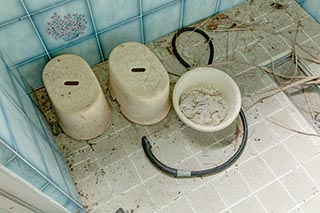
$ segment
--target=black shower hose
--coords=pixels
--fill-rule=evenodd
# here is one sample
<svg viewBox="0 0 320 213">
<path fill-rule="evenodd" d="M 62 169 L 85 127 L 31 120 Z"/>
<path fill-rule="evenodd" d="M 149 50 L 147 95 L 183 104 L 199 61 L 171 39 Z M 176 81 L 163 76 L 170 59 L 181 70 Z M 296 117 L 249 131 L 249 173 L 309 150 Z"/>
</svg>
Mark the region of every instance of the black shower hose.
<svg viewBox="0 0 320 213">
<path fill-rule="evenodd" d="M 239 117 L 240 116 L 243 128 L 243 134 L 241 143 L 238 149 L 227 161 L 220 165 L 213 168 L 202 170 L 197 171 L 193 171 L 177 169 L 170 167 L 164 164 L 156 158 L 152 152 L 152 146 L 146 136 L 142 136 L 142 145 L 145 153 L 147 157 L 154 165 L 165 173 L 172 176 L 177 177 L 198 177 L 207 176 L 211 175 L 216 174 L 226 169 L 232 165 L 241 155 L 246 145 L 247 140 L 248 136 L 248 126 L 245 115 L 242 109 L 240 109 Z M 183 64 L 186 68 L 190 68 L 190 65 L 186 62 L 184 60 L 179 54 L 176 48 L 176 40 L 179 35 L 184 32 L 189 31 L 196 32 L 202 35 L 207 41 L 210 48 L 210 53 L 209 60 L 208 64 L 212 64 L 214 52 L 213 44 L 209 36 L 203 31 L 199 29 L 191 27 L 187 27 L 189 28 L 184 28 L 178 31 L 174 36 L 172 42 L 173 52 L 181 64 Z"/>
</svg>

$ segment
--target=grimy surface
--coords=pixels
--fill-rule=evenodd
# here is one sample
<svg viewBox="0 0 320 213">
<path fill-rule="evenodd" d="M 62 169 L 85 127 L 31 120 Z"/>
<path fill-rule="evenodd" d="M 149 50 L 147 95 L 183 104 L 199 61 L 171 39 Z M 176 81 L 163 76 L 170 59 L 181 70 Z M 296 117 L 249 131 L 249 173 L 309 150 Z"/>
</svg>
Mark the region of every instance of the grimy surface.
<svg viewBox="0 0 320 213">
<path fill-rule="evenodd" d="M 93 68 L 112 107 L 112 126 L 102 135 L 90 141 L 77 141 L 70 138 L 60 131 L 43 89 L 36 92 L 44 113 L 53 126 L 57 140 L 67 162 L 84 204 L 88 212 L 116 212 L 120 207 L 127 212 L 195 212 L 199 213 L 224 212 L 318 212 L 320 208 L 320 173 L 318 167 L 320 163 L 320 137 L 310 135 L 316 133 L 311 124 L 283 92 L 260 100 L 278 86 L 261 66 L 272 62 L 284 55 L 292 53 L 296 56 L 310 59 L 310 53 L 320 53 L 320 26 L 293 1 L 286 0 L 277 4 L 270 0 L 251 0 L 246 3 L 194 25 L 206 31 L 212 38 L 215 45 L 215 57 L 213 66 L 226 72 L 235 80 L 241 89 L 243 105 L 249 124 L 249 135 L 248 144 L 242 156 L 232 167 L 221 173 L 213 176 L 191 179 L 175 179 L 167 176 L 157 170 L 147 159 L 141 147 L 141 137 L 146 134 L 152 143 L 154 154 L 167 164 L 180 168 L 191 169 L 202 169 L 211 167 L 225 161 L 239 145 L 233 142 L 237 131 L 236 122 L 224 131 L 215 133 L 200 133 L 185 126 L 177 117 L 172 109 L 164 120 L 154 125 L 148 126 L 135 125 L 124 118 L 119 111 L 117 103 L 111 100 L 108 90 L 108 63 L 103 63 Z M 172 89 L 179 75 L 186 71 L 171 53 L 170 43 L 172 38 L 172 34 L 147 45 L 165 66 L 169 73 Z M 196 34 L 186 33 L 178 40 L 178 47 L 187 61 L 194 66 L 206 65 L 207 57 L 206 45 Z M 283 74 L 287 69 L 282 66 L 273 70 Z"/>
</svg>

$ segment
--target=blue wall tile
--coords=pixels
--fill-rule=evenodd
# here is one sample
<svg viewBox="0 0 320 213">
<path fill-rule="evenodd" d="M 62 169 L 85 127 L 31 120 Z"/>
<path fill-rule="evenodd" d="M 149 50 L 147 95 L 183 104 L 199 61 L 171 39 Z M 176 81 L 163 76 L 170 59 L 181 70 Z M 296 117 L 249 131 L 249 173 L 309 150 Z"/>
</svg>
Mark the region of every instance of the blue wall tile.
<svg viewBox="0 0 320 213">
<path fill-rule="evenodd" d="M 0 165 L 4 164 L 5 163 L 15 155 L 8 147 L 4 145 L 4 143 L 0 138 Z M 0 114 L 0 118 L 1 120 L 1 116 Z M 1 130 L 2 132 L 2 129 Z"/>
<path fill-rule="evenodd" d="M 64 207 L 70 211 L 70 212 L 85 213 L 86 211 L 82 208 L 77 205 L 73 202 L 69 201 L 70 202 L 66 203 Z"/>
<path fill-rule="evenodd" d="M 33 88 L 37 88 L 43 85 L 42 74 L 43 70 L 49 59 L 47 56 L 44 56 L 24 64 L 22 64 L 16 68 L 20 71 L 19 72 L 23 77 L 27 84 Z"/>
<path fill-rule="evenodd" d="M 136 19 L 136 20 L 120 26 L 104 33 L 100 34 L 99 37 L 103 52 L 104 55 L 106 59 L 110 56 L 109 55 L 113 48 L 122 43 L 129 41 L 142 42 L 142 35 L 141 30 L 140 19 Z"/>
<path fill-rule="evenodd" d="M 202 0 L 200 5 L 198 0 L 185 0 L 184 9 L 184 15 L 183 22 L 183 26 L 186 26 L 190 24 L 194 23 L 212 15 L 216 13 L 218 0 Z"/>
<path fill-rule="evenodd" d="M 1 105 L 2 103 L 3 110 L 8 118 L 8 124 L 10 129 L 14 130 L 13 135 L 14 140 L 17 147 L 17 151 L 26 159 L 42 172 L 47 173 L 45 166 L 42 162 L 43 162 L 40 151 L 32 134 L 31 127 L 26 119 L 11 101 L 5 99 L 1 99 Z M 2 94 L 1 97 L 5 97 Z"/>
<path fill-rule="evenodd" d="M 52 198 L 56 201 L 63 206 L 64 206 L 68 203 L 69 199 L 60 191 L 54 186 L 55 185 L 50 184 L 49 185 L 45 187 L 42 191 L 47 195 Z"/>
<path fill-rule="evenodd" d="M 25 9 L 24 9 L 22 4 L 21 4 L 20 0 L 3 0 L 1 1 L 0 2 L 0 24 L 4 23 L 23 16 L 27 15 Z"/>
<path fill-rule="evenodd" d="M 30 13 L 36 12 L 37 11 L 62 2 L 69 1 L 67 0 L 23 0 L 23 1 L 29 12 Z"/>
<path fill-rule="evenodd" d="M 99 48 L 98 46 L 96 37 L 95 36 L 93 37 L 85 40 L 78 43 L 55 52 L 50 53 L 54 57 L 55 57 L 62 54 L 75 54 L 80 56 L 86 60 L 89 65 L 94 65 L 102 62 L 102 59 L 100 55 Z"/>
<path fill-rule="evenodd" d="M 180 27 L 181 7 L 181 2 L 178 2 L 178 3 L 155 12 L 145 16 L 143 18 L 145 37 L 145 42 L 147 43 L 157 39 L 171 32 L 172 32 Z"/>
<path fill-rule="evenodd" d="M 18 157 L 16 157 L 6 165 L 6 167 L 19 176 L 37 188 L 40 189 L 45 186 L 47 182 L 40 174 L 33 170 L 33 168 L 31 167 Z"/>
<path fill-rule="evenodd" d="M 0 44 L 4 49 L 4 50 L 10 54 L 10 57 L 14 64 L 17 64 L 26 60 L 45 53 L 45 51 L 31 23 L 29 19 L 23 19 L 19 21 L 6 25 L 0 28 Z"/>
<path fill-rule="evenodd" d="M 20 99 L 17 93 L 17 91 L 16 87 L 13 82 L 11 74 L 9 71 L 3 71 L 1 72 L 0 73 L 0 86 L 4 91 L 14 102 L 19 103 Z"/>
<path fill-rule="evenodd" d="M 35 126 L 33 127 L 40 129 L 38 130 L 42 130 L 42 124 L 39 118 L 38 114 L 40 113 L 32 99 L 29 96 L 29 94 L 21 94 L 20 96 L 22 104 L 23 110 L 26 116 L 28 116 L 29 121 Z"/>
<path fill-rule="evenodd" d="M 143 13 L 145 13 L 162 6 L 171 2 L 178 1 L 176 0 L 142 0 L 142 9 Z"/>
<path fill-rule="evenodd" d="M 300 5 L 309 13 L 310 13 L 311 16 L 319 22 L 320 22 L 320 1 L 312 0 L 304 0 L 302 4 Z"/>
<path fill-rule="evenodd" d="M 2 106 L 1 101 L 0 102 L 0 134 L 0 138 L 1 140 L 6 142 L 12 149 L 15 149 L 15 146 L 12 140 L 12 133 L 10 133 L 9 129 L 7 124 L 8 120 L 7 116 L 6 116 Z M 0 93 L 1 95 L 1 91 Z"/>
<path fill-rule="evenodd" d="M 139 15 L 139 0 L 104 0 L 90 0 L 91 6 L 92 11 L 96 26 L 98 31 L 101 31 L 114 25 Z"/>
<path fill-rule="evenodd" d="M 218 11 L 223 11 L 233 7 L 237 5 L 246 1 L 247 0 L 220 0 L 219 7 Z"/>
<path fill-rule="evenodd" d="M 73 42 L 81 38 L 94 34 L 94 29 L 92 24 L 91 19 L 86 0 L 74 0 L 59 6 L 42 12 L 34 15 L 32 17 L 37 28 L 48 50 L 51 51 L 57 48 L 64 46 Z"/>
<path fill-rule="evenodd" d="M 46 162 L 46 167 L 49 173 L 49 178 L 50 176 L 51 181 L 61 188 L 64 192 L 68 193 L 68 189 L 64 180 L 63 175 L 60 170 L 58 162 L 53 153 L 52 147 L 51 147 L 49 142 L 40 135 L 36 133 L 35 132 L 35 136 L 40 149 L 41 154 L 43 157 L 45 164 Z"/>
</svg>

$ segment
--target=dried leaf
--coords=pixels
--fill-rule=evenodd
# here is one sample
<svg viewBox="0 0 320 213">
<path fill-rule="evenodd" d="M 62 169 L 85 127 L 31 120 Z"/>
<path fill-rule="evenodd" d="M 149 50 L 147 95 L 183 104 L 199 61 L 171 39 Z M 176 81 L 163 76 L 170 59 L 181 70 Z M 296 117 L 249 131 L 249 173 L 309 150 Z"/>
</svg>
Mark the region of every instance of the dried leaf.
<svg viewBox="0 0 320 213">
<path fill-rule="evenodd" d="M 288 4 L 283 4 L 275 2 L 274 1 L 271 5 L 273 8 L 277 10 L 286 9 L 289 7 Z"/>
<path fill-rule="evenodd" d="M 209 30 L 216 30 L 218 28 L 218 24 L 214 22 L 212 22 L 208 24 L 207 27 Z"/>
<path fill-rule="evenodd" d="M 220 13 L 218 14 L 213 18 L 218 19 L 228 19 L 229 17 L 229 16 L 223 13 Z"/>
</svg>

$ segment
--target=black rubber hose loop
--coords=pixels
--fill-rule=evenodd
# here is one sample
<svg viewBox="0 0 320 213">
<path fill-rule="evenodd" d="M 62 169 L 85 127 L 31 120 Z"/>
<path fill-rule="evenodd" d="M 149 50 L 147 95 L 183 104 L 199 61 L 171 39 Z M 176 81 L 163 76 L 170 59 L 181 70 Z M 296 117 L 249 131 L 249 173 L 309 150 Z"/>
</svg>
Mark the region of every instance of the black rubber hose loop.
<svg viewBox="0 0 320 213">
<path fill-rule="evenodd" d="M 241 155 L 246 145 L 248 137 L 248 126 L 246 118 L 244 113 L 241 108 L 239 113 L 241 120 L 243 128 L 243 134 L 241 143 L 237 151 L 224 163 L 216 167 L 204 170 L 196 171 L 189 171 L 176 169 L 168 166 L 164 164 L 156 158 L 152 152 L 152 146 L 146 136 L 142 136 L 142 145 L 145 153 L 147 157 L 151 162 L 153 164 L 158 168 L 167 174 L 176 177 L 198 177 L 211 175 L 216 174 L 226 169 L 232 165 Z M 177 37 L 182 33 L 188 31 L 193 31 L 199 33 L 205 37 L 210 47 L 210 55 L 209 59 L 208 64 L 212 64 L 214 53 L 213 45 L 211 40 L 207 34 L 199 29 L 190 27 L 188 28 L 184 28 L 178 31 L 174 36 L 172 42 L 173 52 L 181 64 L 187 68 L 190 68 L 190 65 L 186 62 L 184 60 L 179 54 L 177 50 L 175 45 Z"/>
<path fill-rule="evenodd" d="M 189 171 L 189 175 L 179 175 L 179 170 L 168 166 L 159 161 L 154 155 L 151 150 L 152 146 L 146 136 L 142 136 L 142 145 L 145 153 L 148 159 L 158 168 L 167 174 L 168 174 L 175 177 L 198 177 L 211 175 L 216 174 L 226 169 L 232 165 L 241 155 L 246 145 L 248 134 L 247 122 L 243 110 L 241 109 L 239 114 L 241 119 L 243 128 L 243 132 L 242 141 L 238 149 L 231 158 L 230 158 L 224 163 L 216 167 L 204 170 L 196 171 Z M 185 172 L 187 171 L 182 171 Z"/>
<path fill-rule="evenodd" d="M 176 40 L 178 36 L 185 32 L 190 31 L 198 33 L 203 36 L 206 40 L 208 44 L 210 49 L 210 53 L 209 57 L 208 64 L 212 64 L 213 63 L 214 53 L 214 46 L 210 37 L 203 31 L 197 28 L 189 27 L 185 27 L 187 28 L 183 28 L 177 32 L 174 36 L 172 40 L 172 50 L 174 54 L 178 60 L 183 66 L 187 68 L 187 69 L 191 67 L 181 56 L 178 52 L 176 46 Z"/>
</svg>

